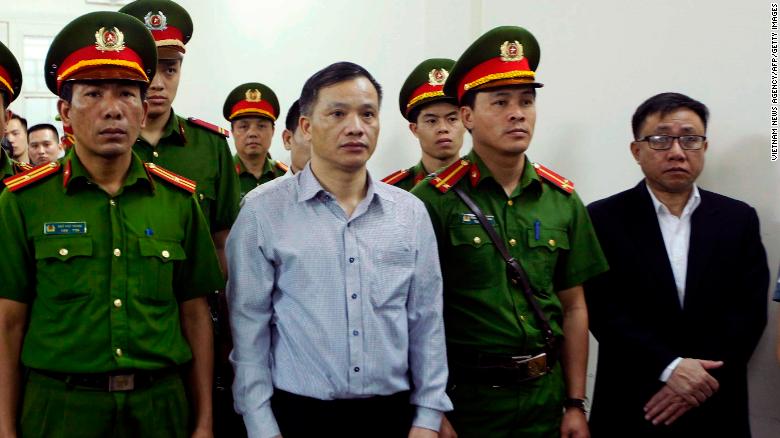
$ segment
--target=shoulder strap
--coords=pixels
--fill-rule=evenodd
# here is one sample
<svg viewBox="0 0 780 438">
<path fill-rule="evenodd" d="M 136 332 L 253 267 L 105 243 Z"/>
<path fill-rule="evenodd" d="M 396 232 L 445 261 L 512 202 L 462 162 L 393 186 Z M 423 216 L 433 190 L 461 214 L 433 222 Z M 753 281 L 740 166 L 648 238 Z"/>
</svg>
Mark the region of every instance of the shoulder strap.
<svg viewBox="0 0 780 438">
<path fill-rule="evenodd" d="M 13 192 L 19 190 L 58 172 L 61 166 L 58 162 L 51 162 L 33 168 L 24 172 L 11 177 L 6 178 L 3 182 L 8 190 Z"/>
<path fill-rule="evenodd" d="M 381 181 L 387 184 L 394 185 L 403 180 L 410 175 L 409 169 L 401 169 L 383 178 Z"/>
<path fill-rule="evenodd" d="M 527 276 L 523 269 L 517 260 L 510 255 L 502 240 L 498 235 L 482 211 L 470 197 L 460 187 L 454 187 L 453 190 L 458 196 L 476 216 L 506 263 L 507 267 L 507 273 L 512 283 L 521 290 L 526 300 L 532 308 L 533 311 L 544 335 L 545 339 L 546 349 L 550 360 L 548 364 L 552 365 L 557 357 L 557 352 L 554 335 L 548 319 L 541 309 L 541 307 L 536 299 L 533 295 L 533 291 Z"/>
<path fill-rule="evenodd" d="M 230 132 L 223 128 L 213 124 L 204 121 L 193 117 L 186 119 L 191 123 L 202 128 L 206 129 L 210 131 L 228 138 L 230 137 Z"/>
<path fill-rule="evenodd" d="M 286 164 L 280 161 L 276 160 L 275 163 L 275 167 L 281 170 L 286 173 L 289 169 L 289 166 Z"/>
<path fill-rule="evenodd" d="M 191 193 L 196 193 L 196 182 L 167 170 L 153 163 L 145 163 L 144 165 L 148 172 L 169 183 Z"/>
</svg>

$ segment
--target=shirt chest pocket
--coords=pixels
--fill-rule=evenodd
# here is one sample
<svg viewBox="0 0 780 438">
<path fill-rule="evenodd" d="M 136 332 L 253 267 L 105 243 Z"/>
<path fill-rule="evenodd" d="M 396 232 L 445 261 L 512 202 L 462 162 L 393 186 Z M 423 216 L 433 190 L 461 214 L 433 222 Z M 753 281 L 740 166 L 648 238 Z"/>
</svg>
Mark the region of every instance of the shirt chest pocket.
<svg viewBox="0 0 780 438">
<path fill-rule="evenodd" d="M 146 300 L 170 302 L 176 298 L 174 284 L 178 262 L 187 259 L 183 248 L 179 242 L 172 240 L 166 240 L 147 238 L 138 240 L 141 263 L 139 263 L 141 280 L 139 290 L 139 297 Z"/>
<path fill-rule="evenodd" d="M 96 276 L 102 275 L 95 270 L 97 264 L 93 257 L 93 239 L 89 236 L 82 235 L 78 236 L 67 236 L 43 237 L 34 241 L 34 245 L 36 264 L 36 272 L 37 294 L 43 298 L 49 298 L 59 301 L 68 301 L 86 298 L 92 294 L 96 293 Z"/>
<path fill-rule="evenodd" d="M 536 290 L 552 292 L 553 286 L 553 279 L 556 265 L 562 252 L 571 249 L 567 230 L 562 228 L 539 227 L 538 231 L 534 228 L 529 228 L 526 232 L 528 252 L 518 256 L 532 283 Z"/>
<path fill-rule="evenodd" d="M 451 248 L 445 250 L 447 254 L 440 254 L 440 258 L 445 261 L 442 266 L 446 271 L 444 275 L 447 288 L 468 289 L 480 290 L 493 287 L 500 282 L 505 273 L 504 262 L 484 228 L 478 224 L 451 226 L 449 236 Z"/>
<path fill-rule="evenodd" d="M 415 265 L 415 253 L 409 246 L 400 246 L 395 248 L 385 248 L 375 249 L 372 254 L 374 281 L 370 292 L 372 305 L 377 308 L 386 307 L 401 307 L 405 306 L 409 288 Z"/>
</svg>

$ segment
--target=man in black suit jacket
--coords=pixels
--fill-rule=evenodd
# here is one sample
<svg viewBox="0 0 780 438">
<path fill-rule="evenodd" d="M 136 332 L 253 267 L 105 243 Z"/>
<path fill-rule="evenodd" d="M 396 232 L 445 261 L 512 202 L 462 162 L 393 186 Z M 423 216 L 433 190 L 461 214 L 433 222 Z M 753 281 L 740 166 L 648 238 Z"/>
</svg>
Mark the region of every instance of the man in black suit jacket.
<svg viewBox="0 0 780 438">
<path fill-rule="evenodd" d="M 758 216 L 748 204 L 697 188 L 695 181 L 705 165 L 707 109 L 702 103 L 677 93 L 662 93 L 647 100 L 636 110 L 632 122 L 635 139 L 630 149 L 646 178 L 633 188 L 589 205 L 589 212 L 611 270 L 585 284 L 592 331 L 599 342 L 598 368 L 590 422 L 592 437 L 750 437 L 746 367 L 766 323 L 769 276 L 766 254 L 760 239 Z"/>
</svg>

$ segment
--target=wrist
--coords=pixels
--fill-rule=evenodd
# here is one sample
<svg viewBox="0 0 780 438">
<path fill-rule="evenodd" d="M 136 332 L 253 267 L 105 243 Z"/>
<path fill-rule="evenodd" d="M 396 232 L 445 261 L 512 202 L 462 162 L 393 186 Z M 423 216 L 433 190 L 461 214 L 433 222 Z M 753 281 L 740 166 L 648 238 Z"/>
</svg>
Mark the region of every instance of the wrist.
<svg viewBox="0 0 780 438">
<path fill-rule="evenodd" d="M 587 413 L 587 400 L 584 398 L 578 398 L 571 397 L 564 399 L 563 404 L 564 409 L 567 413 L 571 411 L 578 411 L 584 414 Z"/>
</svg>

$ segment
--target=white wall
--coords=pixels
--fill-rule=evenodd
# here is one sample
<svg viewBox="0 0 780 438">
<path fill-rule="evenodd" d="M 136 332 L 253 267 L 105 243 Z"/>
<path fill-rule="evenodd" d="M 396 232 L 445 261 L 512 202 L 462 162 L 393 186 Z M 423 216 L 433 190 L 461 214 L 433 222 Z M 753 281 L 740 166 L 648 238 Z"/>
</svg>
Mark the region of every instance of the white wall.
<svg viewBox="0 0 780 438">
<path fill-rule="evenodd" d="M 474 38 L 495 25 L 514 24 L 529 28 L 541 42 L 542 54 L 538 77 L 546 86 L 539 91 L 537 132 L 529 155 L 573 180 L 586 203 L 633 186 L 642 176 L 628 152 L 631 116 L 636 106 L 649 96 L 664 91 L 680 91 L 703 101 L 711 110 L 707 164 L 699 183 L 705 188 L 744 200 L 757 207 L 774 280 L 780 256 L 780 163 L 769 162 L 770 14 L 769 1 L 622 0 L 533 2 L 521 0 L 383 1 L 360 2 L 352 0 L 265 2 L 254 0 L 182 0 L 194 18 L 195 30 L 184 65 L 184 75 L 175 107 L 178 112 L 227 126 L 220 113 L 226 94 L 239 83 L 258 80 L 272 87 L 279 96 L 283 114 L 311 73 L 334 61 L 349 60 L 366 66 L 384 86 L 385 93 L 379 149 L 368 167 L 378 177 L 418 160 L 419 152 L 397 109 L 397 95 L 405 75 L 424 57 L 457 57 Z M 774 358 L 778 306 L 771 304 L 769 327 L 750 365 L 751 406 L 755 437 L 775 437 L 780 429 L 780 368 Z M 8 21 L 11 49 L 19 53 L 18 38 L 25 30 L 46 22 L 55 28 L 78 15 L 97 8 L 78 0 L 3 0 L 1 21 Z M 272 153 L 276 158 L 289 159 L 279 140 L 283 123 L 279 123 Z"/>
</svg>

